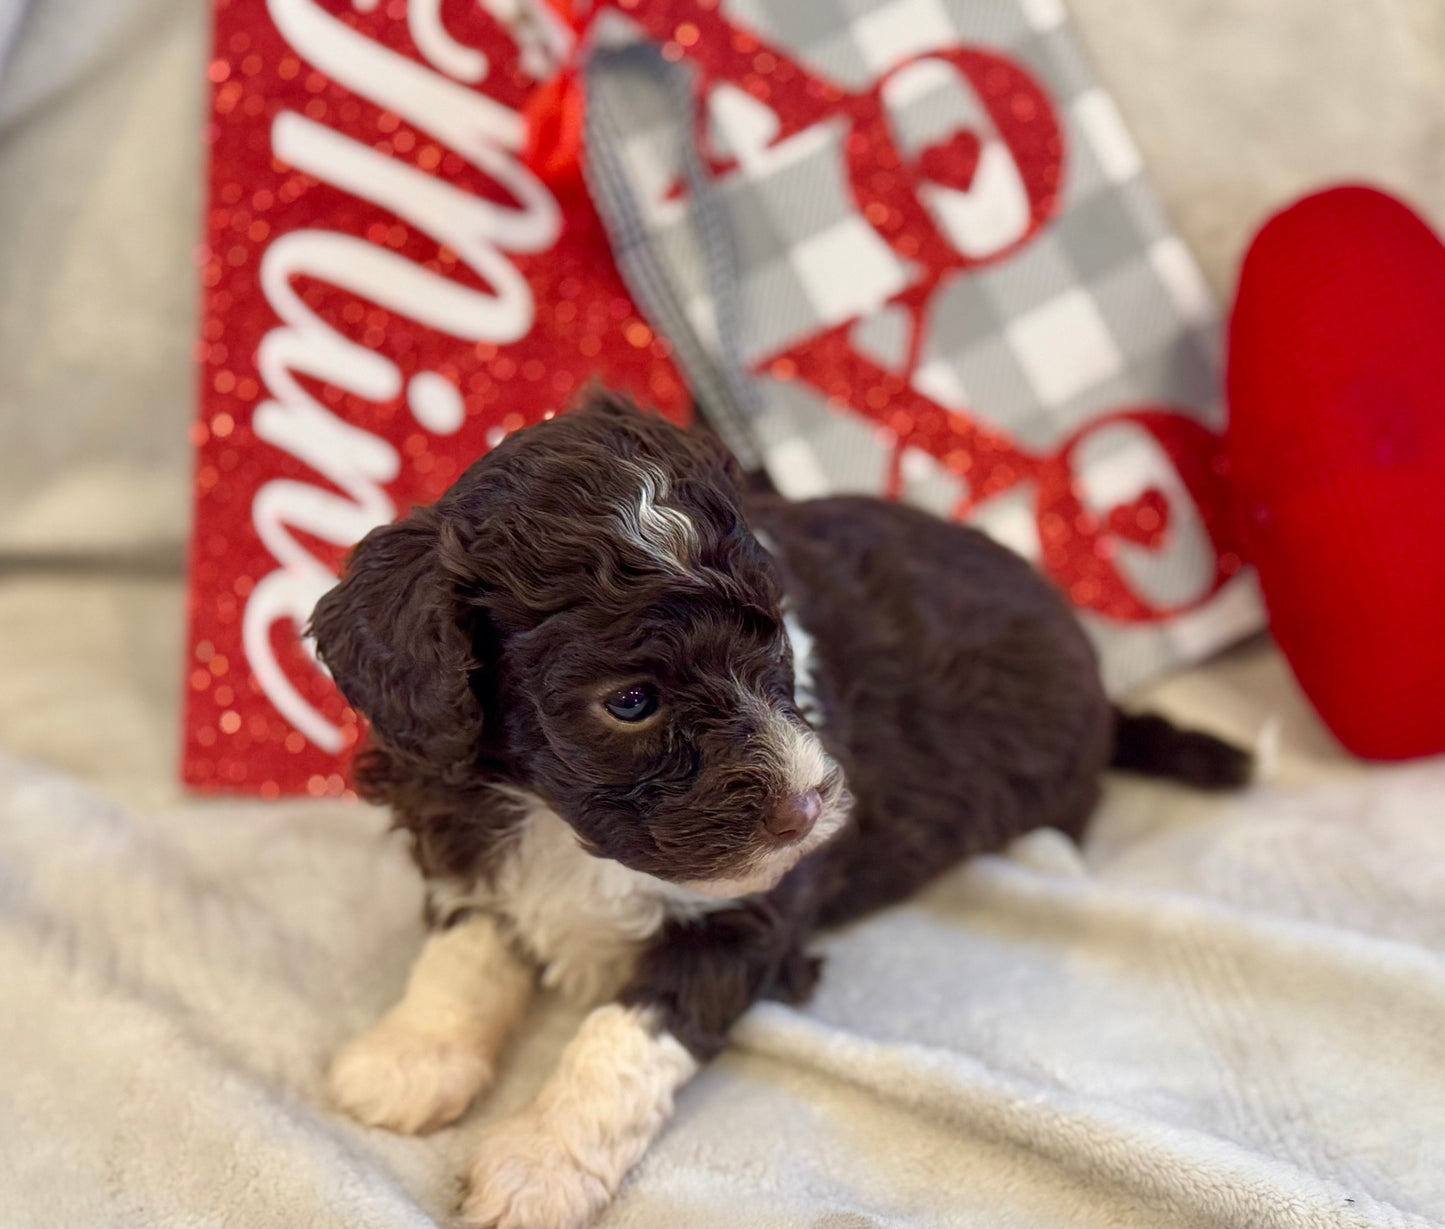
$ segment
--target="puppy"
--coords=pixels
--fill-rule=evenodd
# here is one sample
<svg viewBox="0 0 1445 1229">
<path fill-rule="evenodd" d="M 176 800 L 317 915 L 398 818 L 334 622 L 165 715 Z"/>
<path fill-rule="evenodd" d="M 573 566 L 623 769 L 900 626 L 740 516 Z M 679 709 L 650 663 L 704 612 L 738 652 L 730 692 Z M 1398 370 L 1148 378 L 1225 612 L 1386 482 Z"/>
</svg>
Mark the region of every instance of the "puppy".
<svg viewBox="0 0 1445 1229">
<path fill-rule="evenodd" d="M 744 492 L 740 473 L 719 446 L 601 393 L 574 412 L 514 434 L 472 467 L 440 501 L 366 537 L 312 619 L 319 655 L 372 732 L 355 771 L 363 796 L 391 806 L 427 882 L 430 933 L 399 1004 L 336 1058 L 330 1082 L 336 1100 L 362 1122 L 411 1133 L 454 1121 L 492 1081 L 498 1056 L 537 981 L 595 1005 L 531 1107 L 492 1130 L 475 1162 L 462 1215 L 476 1226 L 582 1226 L 604 1207 L 668 1118 L 678 1088 L 725 1046 L 730 1026 L 759 997 L 805 1000 L 820 968 L 805 947 L 812 932 L 900 900 L 948 867 L 1041 825 L 1078 836 L 1097 798 L 1101 771 L 1112 761 L 1217 787 L 1242 782 L 1250 766 L 1243 752 L 1153 718 L 1118 718 L 1101 690 L 1093 649 L 1064 601 L 1027 563 L 982 535 L 899 505 L 853 497 L 795 503 Z"/>
</svg>

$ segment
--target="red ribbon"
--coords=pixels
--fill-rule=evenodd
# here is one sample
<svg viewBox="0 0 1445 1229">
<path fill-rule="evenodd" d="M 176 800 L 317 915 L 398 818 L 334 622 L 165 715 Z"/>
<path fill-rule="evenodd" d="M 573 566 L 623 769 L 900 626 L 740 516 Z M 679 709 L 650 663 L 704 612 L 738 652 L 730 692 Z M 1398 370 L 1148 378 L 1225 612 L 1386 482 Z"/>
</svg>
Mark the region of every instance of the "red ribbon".
<svg viewBox="0 0 1445 1229">
<path fill-rule="evenodd" d="M 585 22 L 576 14 L 572 0 L 544 0 L 560 21 L 572 29 L 575 35 L 571 52 L 555 76 L 533 91 L 523 106 L 522 115 L 527 128 L 527 142 L 523 152 L 523 160 L 536 175 L 553 188 L 580 181 L 585 119 L 585 91 L 582 78 L 580 50 L 585 32 Z"/>
</svg>

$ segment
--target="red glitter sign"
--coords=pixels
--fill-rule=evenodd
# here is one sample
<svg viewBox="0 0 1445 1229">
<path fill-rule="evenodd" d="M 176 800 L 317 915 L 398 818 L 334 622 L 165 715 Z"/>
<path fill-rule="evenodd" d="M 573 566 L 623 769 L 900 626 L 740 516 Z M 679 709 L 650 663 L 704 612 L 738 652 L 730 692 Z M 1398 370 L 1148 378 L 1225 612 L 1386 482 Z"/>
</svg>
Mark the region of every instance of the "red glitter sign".
<svg viewBox="0 0 1445 1229">
<path fill-rule="evenodd" d="M 598 219 L 578 184 L 544 185 L 520 161 L 526 132 L 517 110 L 536 83 L 530 71 L 546 48 L 517 38 L 475 3 L 216 0 L 209 217 L 198 259 L 203 283 L 201 416 L 192 429 L 197 461 L 183 779 L 200 789 L 340 795 L 345 757 L 358 736 L 357 719 L 307 652 L 298 633 L 345 552 L 366 531 L 440 494 L 501 436 L 563 407 L 593 377 L 629 391 L 681 421 L 688 405 L 665 340 L 652 335 L 617 276 Z"/>
</svg>

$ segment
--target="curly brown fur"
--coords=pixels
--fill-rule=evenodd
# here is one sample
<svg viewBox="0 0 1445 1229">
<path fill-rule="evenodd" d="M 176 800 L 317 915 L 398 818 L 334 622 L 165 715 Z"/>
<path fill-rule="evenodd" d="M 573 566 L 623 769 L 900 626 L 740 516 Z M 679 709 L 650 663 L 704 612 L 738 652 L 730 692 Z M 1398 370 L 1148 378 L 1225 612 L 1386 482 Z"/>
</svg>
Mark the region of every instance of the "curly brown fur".
<svg viewBox="0 0 1445 1229">
<path fill-rule="evenodd" d="M 900 506 L 851 497 L 791 504 L 742 477 L 715 439 L 683 432 L 604 393 L 577 410 L 513 435 L 472 467 L 439 502 L 367 537 L 312 619 L 319 654 L 350 702 L 371 721 L 371 744 L 356 766 L 359 788 L 413 834 L 438 935 L 459 919 L 490 919 L 474 940 L 486 952 L 505 940 L 559 987 L 611 984 L 619 1002 L 560 1071 L 595 1062 L 596 1037 L 630 1037 L 628 1054 L 657 1068 L 628 1076 L 631 1088 L 656 1088 L 648 1122 L 662 1120 L 678 1075 L 677 1041 L 699 1061 L 719 1051 L 733 1022 L 757 997 L 806 998 L 818 969 L 804 948 L 812 931 L 899 900 L 948 867 L 1041 825 L 1081 833 L 1112 755 L 1136 767 L 1235 777 L 1244 761 L 1215 741 L 1137 719 L 1115 721 L 1088 640 L 1064 600 L 1022 560 L 978 533 Z M 370 1121 L 438 1121 L 437 1105 L 415 1104 L 421 1086 L 355 1087 L 369 1068 L 353 1054 L 344 1096 L 369 1107 Z M 557 1187 L 516 1208 L 580 1207 L 562 1162 L 543 1167 Z M 433 981 L 408 991 L 409 1021 L 447 993 Z M 568 1126 L 567 1155 L 608 1151 L 606 1139 L 579 1140 Z M 613 1105 L 596 1114 L 613 1131 L 632 1130 Z M 530 1119 L 511 1144 L 525 1152 L 541 1128 Z M 476 1195 L 471 1207 L 498 1207 L 496 1190 Z M 399 1046 L 394 1024 L 375 1046 Z M 619 977 L 586 977 L 589 962 Z"/>
</svg>

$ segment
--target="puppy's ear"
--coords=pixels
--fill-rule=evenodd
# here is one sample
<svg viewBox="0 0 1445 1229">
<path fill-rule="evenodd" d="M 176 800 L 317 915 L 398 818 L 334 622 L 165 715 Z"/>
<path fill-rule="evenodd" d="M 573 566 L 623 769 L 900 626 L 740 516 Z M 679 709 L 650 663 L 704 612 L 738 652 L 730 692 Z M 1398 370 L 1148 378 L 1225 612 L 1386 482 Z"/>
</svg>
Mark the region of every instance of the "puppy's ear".
<svg viewBox="0 0 1445 1229">
<path fill-rule="evenodd" d="M 441 564 L 440 519 L 435 509 L 425 507 L 403 521 L 373 530 L 355 548 L 342 579 L 317 605 L 309 625 L 320 657 L 349 703 L 369 720 L 378 742 L 444 770 L 463 769 L 472 761 L 481 735 L 482 711 L 469 683 L 475 665 L 454 578 Z"/>
</svg>

